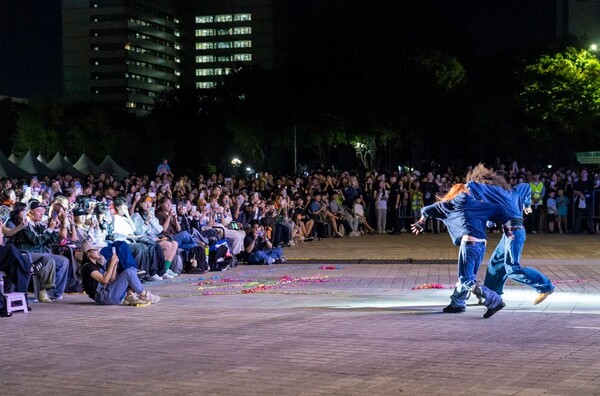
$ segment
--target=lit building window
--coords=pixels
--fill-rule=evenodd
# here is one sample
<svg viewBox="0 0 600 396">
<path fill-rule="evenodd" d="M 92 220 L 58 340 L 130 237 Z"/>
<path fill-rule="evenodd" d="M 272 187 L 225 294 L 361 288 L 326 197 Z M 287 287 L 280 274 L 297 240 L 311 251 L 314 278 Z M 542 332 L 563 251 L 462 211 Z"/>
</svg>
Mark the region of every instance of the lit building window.
<svg viewBox="0 0 600 396">
<path fill-rule="evenodd" d="M 251 28 L 252 27 L 237 27 L 233 28 L 233 34 L 236 35 L 250 34 L 252 33 Z"/>
<path fill-rule="evenodd" d="M 212 55 L 207 55 L 203 56 L 196 56 L 196 63 L 206 63 L 213 62 L 215 61 L 215 57 Z"/>
<path fill-rule="evenodd" d="M 217 22 L 232 22 L 233 20 L 233 15 L 229 14 L 227 15 L 219 15 L 215 16 L 216 23 Z"/>
<path fill-rule="evenodd" d="M 235 14 L 234 16 L 234 20 L 237 21 L 250 21 L 251 19 L 251 14 L 247 13 L 242 13 L 244 14 Z"/>
<path fill-rule="evenodd" d="M 222 55 L 217 58 L 217 62 L 229 62 L 231 61 L 231 57 L 228 55 Z"/>
<path fill-rule="evenodd" d="M 136 108 L 136 103 L 134 102 L 128 102 L 130 101 L 126 102 L 126 107 L 129 108 Z"/>
<path fill-rule="evenodd" d="M 196 76 L 210 76 L 215 75 L 215 69 L 196 69 Z"/>
<path fill-rule="evenodd" d="M 215 29 L 196 29 L 195 33 L 196 37 L 200 37 L 213 36 L 215 35 Z"/>
<path fill-rule="evenodd" d="M 233 56 L 233 60 L 236 61 L 251 61 L 252 59 L 252 54 L 234 54 Z"/>
<path fill-rule="evenodd" d="M 250 40 L 238 40 L 240 41 L 235 41 L 233 42 L 234 46 L 234 48 L 248 48 L 252 47 L 252 41 Z"/>
<path fill-rule="evenodd" d="M 216 84 L 215 82 L 197 82 L 196 84 L 196 88 L 199 89 L 208 89 L 215 88 Z"/>
<path fill-rule="evenodd" d="M 233 47 L 233 46 L 232 42 L 217 42 L 217 48 L 220 49 L 229 49 Z"/>
<path fill-rule="evenodd" d="M 214 21 L 214 17 L 212 16 L 197 16 L 195 19 L 196 23 L 200 24 L 207 23 L 213 23 Z"/>
<path fill-rule="evenodd" d="M 215 42 L 197 42 L 195 45 L 196 50 L 205 50 L 214 49 Z"/>
</svg>

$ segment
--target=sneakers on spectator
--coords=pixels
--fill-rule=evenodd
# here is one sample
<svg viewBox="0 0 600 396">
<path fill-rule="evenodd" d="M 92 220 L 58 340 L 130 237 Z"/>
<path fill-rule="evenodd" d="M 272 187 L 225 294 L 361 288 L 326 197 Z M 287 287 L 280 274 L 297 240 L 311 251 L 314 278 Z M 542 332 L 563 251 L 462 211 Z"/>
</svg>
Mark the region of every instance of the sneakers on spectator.
<svg viewBox="0 0 600 396">
<path fill-rule="evenodd" d="M 122 305 L 133 306 L 140 304 L 144 304 L 144 301 L 140 300 L 137 294 L 135 293 L 128 293 L 125 298 Z"/>
<path fill-rule="evenodd" d="M 404 228 L 403 228 L 399 231 L 402 233 L 404 233 L 409 232 Z"/>
<path fill-rule="evenodd" d="M 138 269 L 137 271 L 137 275 L 142 275 L 146 274 L 146 271 L 142 269 Z"/>
<path fill-rule="evenodd" d="M 284 257 L 281 257 L 277 259 L 276 258 L 275 263 L 284 263 L 288 260 Z"/>
<path fill-rule="evenodd" d="M 40 290 L 38 297 L 38 301 L 42 303 L 48 303 L 52 302 L 52 301 L 48 295 L 47 292 L 47 290 L 43 289 L 44 290 Z"/>
<path fill-rule="evenodd" d="M 169 269 L 165 272 L 168 274 L 173 277 L 176 277 L 180 275 L 176 273 L 170 269 Z"/>
<path fill-rule="evenodd" d="M 162 276 L 163 279 L 173 279 L 173 276 L 171 275 L 167 272 L 165 272 Z"/>
<path fill-rule="evenodd" d="M 268 257 L 266 260 L 265 265 L 270 265 L 274 263 L 274 259 L 272 257 Z"/>
<path fill-rule="evenodd" d="M 153 281 L 162 281 L 163 279 L 164 278 L 158 275 L 159 274 L 155 274 L 151 276 L 150 275 L 150 279 Z"/>
<path fill-rule="evenodd" d="M 161 297 L 157 295 L 152 294 L 149 290 L 145 290 L 140 296 L 141 301 L 151 303 L 155 303 L 160 301 L 161 299 Z"/>
</svg>

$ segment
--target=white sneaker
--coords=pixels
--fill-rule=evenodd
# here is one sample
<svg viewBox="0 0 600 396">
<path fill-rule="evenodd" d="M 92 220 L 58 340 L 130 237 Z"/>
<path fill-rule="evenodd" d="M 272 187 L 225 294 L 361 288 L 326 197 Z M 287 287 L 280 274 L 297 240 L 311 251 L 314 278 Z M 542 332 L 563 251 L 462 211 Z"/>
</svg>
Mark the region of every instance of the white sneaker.
<svg viewBox="0 0 600 396">
<path fill-rule="evenodd" d="M 146 289 L 145 291 L 145 295 L 143 292 L 143 295 L 140 295 L 140 300 L 144 302 L 153 303 L 155 303 L 161 300 L 161 297 L 157 295 L 152 294 L 149 290 Z"/>
<path fill-rule="evenodd" d="M 140 300 L 137 294 L 135 293 L 128 293 L 123 302 L 123 305 L 132 306 L 141 305 L 139 304 L 144 304 L 144 301 Z"/>
<path fill-rule="evenodd" d="M 154 281 L 162 281 L 163 279 L 164 278 L 158 275 L 159 274 L 155 274 L 151 276 L 151 279 Z"/>
<path fill-rule="evenodd" d="M 168 274 L 173 277 L 176 277 L 180 275 L 176 273 L 170 269 L 169 269 L 165 272 Z"/>
<path fill-rule="evenodd" d="M 173 279 L 173 276 L 171 275 L 167 272 L 165 272 L 162 276 L 163 279 Z"/>
</svg>

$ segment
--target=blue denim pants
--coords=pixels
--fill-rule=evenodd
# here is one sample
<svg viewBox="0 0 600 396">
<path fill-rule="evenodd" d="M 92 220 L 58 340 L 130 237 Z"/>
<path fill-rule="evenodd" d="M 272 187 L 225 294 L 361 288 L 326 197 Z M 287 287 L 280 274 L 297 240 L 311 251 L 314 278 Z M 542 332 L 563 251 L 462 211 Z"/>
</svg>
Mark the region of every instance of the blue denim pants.
<svg viewBox="0 0 600 396">
<path fill-rule="evenodd" d="M 539 293 L 548 292 L 556 289 L 551 282 L 544 274 L 537 270 L 532 268 L 521 267 L 520 262 L 520 258 L 526 237 L 526 233 L 525 229 L 518 229 L 513 231 L 514 239 L 510 239 L 503 235 L 492 255 L 489 262 L 485 279 L 484 285 L 499 294 L 503 294 L 503 290 L 505 282 L 509 278 L 521 284 L 529 286 L 533 288 Z"/>
<path fill-rule="evenodd" d="M 470 294 L 470 289 L 476 284 L 476 277 L 485 252 L 486 246 L 485 242 L 472 242 L 462 241 L 459 249 L 458 264 L 458 272 L 459 278 L 451 298 L 451 306 L 456 307 L 466 307 L 466 302 Z M 496 308 L 502 301 L 498 294 L 482 285 L 482 290 L 484 301 L 484 305 L 489 308 Z"/>
<path fill-rule="evenodd" d="M 248 262 L 251 264 L 272 264 L 274 260 L 283 257 L 283 249 L 280 247 L 275 247 L 275 248 L 262 251 L 261 250 L 257 251 L 251 253 Z"/>
<path fill-rule="evenodd" d="M 129 267 L 116 276 L 115 280 L 107 285 L 98 284 L 98 288 L 94 299 L 98 304 L 105 305 L 113 305 L 120 304 L 123 300 L 129 287 L 135 292 L 139 294 L 144 290 L 140 280 L 137 275 L 137 271 L 134 267 Z"/>
</svg>

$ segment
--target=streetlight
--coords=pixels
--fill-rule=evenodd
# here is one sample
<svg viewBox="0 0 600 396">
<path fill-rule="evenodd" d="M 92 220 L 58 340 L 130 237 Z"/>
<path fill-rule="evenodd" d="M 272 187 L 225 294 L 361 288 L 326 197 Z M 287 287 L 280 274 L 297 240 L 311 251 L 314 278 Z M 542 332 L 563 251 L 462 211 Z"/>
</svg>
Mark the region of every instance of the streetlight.
<svg viewBox="0 0 600 396">
<path fill-rule="evenodd" d="M 597 44 L 591 44 L 590 47 L 590 51 L 596 52 L 598 49 L 598 48 Z"/>
<path fill-rule="evenodd" d="M 242 161 L 236 157 L 231 160 L 231 164 L 234 168 L 235 169 L 239 168 L 242 163 Z"/>
</svg>

